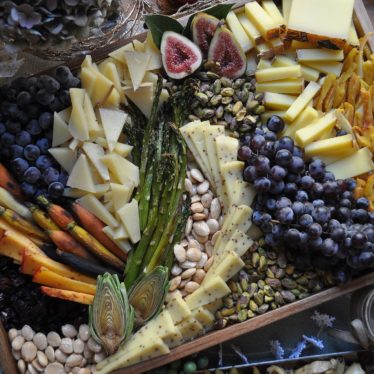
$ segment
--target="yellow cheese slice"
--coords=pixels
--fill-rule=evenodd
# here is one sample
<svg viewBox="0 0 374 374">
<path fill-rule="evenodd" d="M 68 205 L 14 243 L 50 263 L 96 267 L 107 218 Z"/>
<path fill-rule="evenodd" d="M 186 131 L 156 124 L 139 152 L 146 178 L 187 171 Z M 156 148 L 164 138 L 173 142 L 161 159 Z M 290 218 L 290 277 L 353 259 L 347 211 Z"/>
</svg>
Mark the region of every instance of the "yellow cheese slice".
<svg viewBox="0 0 374 374">
<path fill-rule="evenodd" d="M 135 91 L 139 88 L 142 81 L 146 72 L 149 61 L 151 56 L 144 52 L 138 51 L 124 51 L 126 61 L 129 71 L 134 91 Z"/>
<path fill-rule="evenodd" d="M 224 164 L 228 162 L 236 161 L 237 157 L 237 153 L 239 148 L 239 143 L 238 139 L 233 138 L 229 136 L 223 135 L 219 136 L 215 138 L 216 149 L 219 165 L 220 165 Z"/>
<path fill-rule="evenodd" d="M 264 95 L 264 103 L 267 108 L 273 109 L 277 109 L 282 110 L 287 109 L 295 102 L 296 98 L 296 97 L 291 95 L 274 93 L 270 92 L 266 92 Z"/>
<path fill-rule="evenodd" d="M 177 327 L 183 337 L 183 341 L 187 341 L 191 340 L 204 333 L 204 329 L 201 323 L 194 318 L 190 317 L 185 320 L 180 323 L 179 323 Z"/>
<path fill-rule="evenodd" d="M 102 72 L 108 79 L 112 81 L 116 89 L 120 94 L 121 98 L 121 102 L 123 102 L 124 98 L 124 94 L 122 89 L 121 80 L 120 74 L 114 62 L 109 62 L 104 65 Z"/>
<path fill-rule="evenodd" d="M 267 60 L 268 59 L 261 58 L 258 63 L 257 67 L 257 71 L 258 70 L 268 69 L 272 67 L 272 65 L 271 61 Z"/>
<path fill-rule="evenodd" d="M 58 114 L 62 120 L 66 122 L 67 124 L 69 121 L 72 109 L 72 107 L 69 107 L 59 112 L 58 113 Z"/>
<path fill-rule="evenodd" d="M 90 138 L 95 138 L 103 135 L 103 131 L 102 127 L 98 124 L 92 102 L 87 92 L 86 92 L 84 97 L 83 108 L 86 118 L 89 134 Z"/>
<path fill-rule="evenodd" d="M 349 34 L 347 42 L 352 46 L 359 46 L 360 42 L 359 41 L 358 35 L 354 24 L 353 19 L 350 27 Z"/>
<path fill-rule="evenodd" d="M 314 82 L 309 82 L 309 83 L 305 89 L 298 97 L 295 101 L 287 110 L 285 115 L 285 119 L 290 122 L 294 121 L 297 116 L 301 113 L 308 104 L 315 96 L 319 91 L 320 90 L 320 86 L 318 83 Z"/>
<path fill-rule="evenodd" d="M 246 182 L 242 180 L 236 180 L 234 182 L 232 194 L 232 201 L 230 201 L 230 205 L 251 205 L 256 195 L 256 191 L 255 191 L 253 186 Z M 229 191 L 229 195 L 230 197 L 230 193 Z"/>
<path fill-rule="evenodd" d="M 95 185 L 91 168 L 87 158 L 84 154 L 81 154 L 71 170 L 69 178 L 67 182 L 67 186 L 80 189 L 84 191 L 91 192 L 95 192 Z"/>
<path fill-rule="evenodd" d="M 343 64 L 339 62 L 329 61 L 325 61 L 327 62 L 303 62 L 302 64 L 312 68 L 316 70 L 325 74 L 333 74 L 337 76 L 340 76 L 343 66 Z"/>
<path fill-rule="evenodd" d="M 92 102 L 94 106 L 98 105 L 103 106 L 109 106 L 118 107 L 120 102 L 120 94 L 116 89 L 112 81 L 108 79 L 108 78 L 98 71 L 94 71 L 96 75 L 96 78 L 93 90 L 91 96 Z"/>
<path fill-rule="evenodd" d="M 353 137 L 350 133 L 346 135 L 337 137 L 318 141 L 311 143 L 305 147 L 305 157 L 312 157 L 321 155 L 326 156 L 337 156 L 344 155 L 348 153 L 350 154 L 354 150 L 353 141 Z"/>
<path fill-rule="evenodd" d="M 295 79 L 288 79 L 271 82 L 263 83 L 256 83 L 256 92 L 270 92 L 284 94 L 299 94 L 303 91 L 304 87 L 304 79 L 300 78 Z"/>
<path fill-rule="evenodd" d="M 286 24 L 285 20 L 278 8 L 272 0 L 263 0 L 261 4 L 264 9 L 268 14 L 275 22 L 277 24 L 280 26 Z"/>
<path fill-rule="evenodd" d="M 282 10 L 283 16 L 286 22 L 288 22 L 290 12 L 293 0 L 283 0 L 282 3 Z"/>
<path fill-rule="evenodd" d="M 261 41 L 263 39 L 261 34 L 260 32 L 254 24 L 244 13 L 241 13 L 237 15 L 240 23 L 246 33 L 251 40 L 254 45 Z"/>
<path fill-rule="evenodd" d="M 127 51 L 134 51 L 134 47 L 132 43 L 130 43 L 108 54 L 111 57 L 121 63 L 125 65 L 127 64 L 124 52 Z"/>
<path fill-rule="evenodd" d="M 92 69 L 87 67 L 83 67 L 81 71 L 80 77 L 82 86 L 87 92 L 90 96 L 92 95 L 95 85 L 96 79 L 96 75 Z"/>
<path fill-rule="evenodd" d="M 153 90 L 154 92 L 153 84 L 149 82 L 141 84 L 136 91 L 133 87 L 127 87 L 129 86 L 123 88 L 125 94 L 129 99 L 135 103 L 135 104 L 142 112 L 148 119 L 150 116 L 153 100 Z"/>
<path fill-rule="evenodd" d="M 53 130 L 52 147 L 55 147 L 64 143 L 69 140 L 72 136 L 69 130 L 67 123 L 63 119 L 59 113 L 55 112 L 54 115 L 53 126 Z"/>
<path fill-rule="evenodd" d="M 139 241 L 141 236 L 140 232 L 139 215 L 138 204 L 137 200 L 133 199 L 130 203 L 125 204 L 117 213 L 126 229 L 133 244 Z"/>
<path fill-rule="evenodd" d="M 167 311 L 169 312 L 174 324 L 177 324 L 183 320 L 189 318 L 191 315 L 191 311 L 187 304 L 180 294 L 176 294 L 167 304 Z"/>
<path fill-rule="evenodd" d="M 185 300 L 190 309 L 196 309 L 207 304 L 209 304 L 217 300 L 222 298 L 231 292 L 229 288 L 222 278 L 217 276 L 212 278 L 209 282 L 203 285 L 191 294 L 186 297 Z"/>
<path fill-rule="evenodd" d="M 70 148 L 66 147 L 59 147 L 55 148 L 50 148 L 48 151 L 62 167 L 65 170 L 70 174 L 73 168 L 77 158 L 76 152 L 72 151 Z"/>
<path fill-rule="evenodd" d="M 69 90 L 72 103 L 72 111 L 69 122 L 69 130 L 72 136 L 77 139 L 81 141 L 85 141 L 89 139 L 89 129 L 87 124 L 86 117 L 83 107 L 84 100 L 85 94 L 85 89 L 73 88 Z"/>
<path fill-rule="evenodd" d="M 215 320 L 214 314 L 204 307 L 199 308 L 192 311 L 192 317 L 196 319 L 202 326 L 203 327 L 204 331 L 209 331 L 213 327 Z"/>
<path fill-rule="evenodd" d="M 110 171 L 113 175 L 117 181 L 123 184 L 133 183 L 136 188 L 139 184 L 139 168 L 135 165 L 126 159 L 115 153 L 109 153 L 102 157 L 102 161 L 107 165 Z"/>
<path fill-rule="evenodd" d="M 297 57 L 298 62 L 316 62 L 337 61 L 342 61 L 344 58 L 344 54 L 343 50 L 316 49 L 300 49 L 296 51 Z"/>
<path fill-rule="evenodd" d="M 314 108 L 307 106 L 299 115 L 295 120 L 295 121 L 288 125 L 282 133 L 282 136 L 289 136 L 293 138 L 295 137 L 295 132 L 307 126 L 318 119 L 318 113 Z"/>
<path fill-rule="evenodd" d="M 242 175 L 244 167 L 244 162 L 238 161 L 232 161 L 227 163 L 221 164 L 220 162 L 220 172 L 223 184 L 224 190 L 225 198 L 228 199 L 229 203 L 233 204 L 235 200 L 236 190 L 237 186 L 236 181 L 242 181 L 243 179 Z"/>
<path fill-rule="evenodd" d="M 204 306 L 204 310 L 205 309 L 209 311 L 213 314 L 215 314 L 217 310 L 221 308 L 223 306 L 223 302 L 222 299 L 217 299 L 217 300 Z"/>
<path fill-rule="evenodd" d="M 112 228 L 118 227 L 119 223 L 118 222 L 113 216 L 96 197 L 92 194 L 88 194 L 78 199 L 79 203 L 93 214 L 95 215 L 107 225 L 111 227 Z"/>
<path fill-rule="evenodd" d="M 112 152 L 122 132 L 125 123 L 127 118 L 127 114 L 123 111 L 118 109 L 106 108 L 100 108 L 99 111 L 101 122 L 103 127 L 109 150 Z"/>
<path fill-rule="evenodd" d="M 179 329 L 178 326 L 174 326 L 176 331 L 173 335 L 163 339 L 164 343 L 171 349 L 175 347 L 179 346 L 184 343 L 183 342 L 184 340 L 182 334 Z"/>
<path fill-rule="evenodd" d="M 134 185 L 131 183 L 123 184 L 111 183 L 110 186 L 111 186 L 112 196 L 115 211 L 116 210 L 117 211 L 130 201 L 132 195 L 134 190 Z"/>
<path fill-rule="evenodd" d="M 327 114 L 321 118 L 312 123 L 305 127 L 297 131 L 296 130 L 295 138 L 298 144 L 304 147 L 314 141 L 318 139 L 325 133 L 333 128 L 336 122 L 336 116 L 335 111 L 332 111 Z"/>
<path fill-rule="evenodd" d="M 273 67 L 257 71 L 255 75 L 257 82 L 259 83 L 282 80 L 282 79 L 297 78 L 301 76 L 301 70 L 300 65 L 292 65 L 294 66 L 280 67 Z"/>
<path fill-rule="evenodd" d="M 109 172 L 107 167 L 102 161 L 102 157 L 105 155 L 103 147 L 98 144 L 93 143 L 85 142 L 82 148 L 85 153 L 101 177 L 104 181 L 109 181 L 110 179 Z"/>
<path fill-rule="evenodd" d="M 269 40 L 279 35 L 279 26 L 257 2 L 250 2 L 245 5 L 245 13 L 250 20 L 254 23 L 261 33 L 265 40 Z"/>
<path fill-rule="evenodd" d="M 372 154 L 369 149 L 366 147 L 361 149 L 354 154 L 340 160 L 327 166 L 325 170 L 332 172 L 335 176 L 336 179 L 343 179 L 355 177 L 369 172 L 374 170 L 374 164 L 372 160 Z"/>
<path fill-rule="evenodd" d="M 233 33 L 235 38 L 245 53 L 252 49 L 254 47 L 254 43 L 252 41 L 248 36 L 245 31 L 234 11 L 230 11 L 227 15 L 226 20 L 226 22 Z"/>
</svg>

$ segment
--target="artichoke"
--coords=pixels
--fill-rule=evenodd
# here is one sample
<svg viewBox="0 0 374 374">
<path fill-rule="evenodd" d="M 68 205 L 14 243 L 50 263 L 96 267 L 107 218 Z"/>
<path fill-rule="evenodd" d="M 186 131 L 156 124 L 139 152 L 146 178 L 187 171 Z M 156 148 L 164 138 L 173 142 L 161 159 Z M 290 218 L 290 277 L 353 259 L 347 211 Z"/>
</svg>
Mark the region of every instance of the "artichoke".
<svg viewBox="0 0 374 374">
<path fill-rule="evenodd" d="M 105 273 L 104 275 L 98 276 L 97 289 L 93 304 L 89 309 L 89 324 L 91 334 L 95 341 L 102 345 L 108 355 L 115 353 L 121 344 L 126 341 L 133 329 L 134 317 L 134 309 L 130 304 L 124 284 L 120 282 L 118 276 Z"/>
<path fill-rule="evenodd" d="M 157 266 L 153 271 L 141 278 L 133 285 L 129 291 L 129 301 L 135 311 L 135 324 L 138 328 L 158 314 L 164 303 L 169 287 L 168 274 L 169 276 L 168 268 L 163 266 Z"/>
</svg>

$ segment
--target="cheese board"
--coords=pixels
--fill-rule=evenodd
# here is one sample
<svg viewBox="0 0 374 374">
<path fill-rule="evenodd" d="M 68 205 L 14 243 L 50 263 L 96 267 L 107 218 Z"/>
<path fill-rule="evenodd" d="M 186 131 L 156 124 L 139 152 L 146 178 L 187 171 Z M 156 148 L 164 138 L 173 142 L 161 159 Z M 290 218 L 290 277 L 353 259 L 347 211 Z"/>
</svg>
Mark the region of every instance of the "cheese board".
<svg viewBox="0 0 374 374">
<path fill-rule="evenodd" d="M 163 67 L 173 83 L 201 67 L 204 44 L 193 34 L 194 42 L 174 31 L 190 24 L 191 18 L 185 17 L 161 34 L 149 20 L 150 32 L 106 46 L 81 60 L 71 61 L 69 72 L 64 68 L 58 70 L 60 77 L 72 71 L 80 76 L 81 86 L 72 77 L 69 95 L 73 109 L 54 110 L 52 146 L 47 150 L 66 172 L 65 200 L 59 200 L 62 182 L 49 173 L 43 172 L 43 182 L 50 186 L 35 194 L 33 178 L 38 171 L 23 175 L 22 194 L 30 194 L 51 220 L 41 219 L 40 208 L 27 201 L 29 210 L 3 193 L 0 202 L 24 217 L 26 229 L 31 230 L 30 241 L 13 236 L 13 246 L 23 246 L 17 253 L 4 245 L 2 254 L 21 264 L 22 273 L 32 275 L 45 295 L 92 305 L 91 313 L 100 315 L 99 293 L 109 292 L 115 303 L 115 289 L 127 289 L 130 304 L 121 304 L 127 320 L 135 307 L 137 332 L 112 356 L 119 346 L 100 338 L 100 318 L 90 318 L 92 348 L 100 341 L 106 351 L 95 362 L 100 373 L 116 371 L 130 374 L 144 372 L 226 341 L 374 283 L 374 275 L 369 271 L 348 281 L 345 270 L 334 272 L 295 270 L 293 246 L 308 237 L 298 223 L 282 233 L 285 237 L 274 243 L 262 220 L 266 209 L 272 228 L 290 224 L 286 205 L 279 208 L 282 214 L 271 216 L 274 209 L 255 200 L 256 192 L 269 192 L 275 196 L 286 187 L 250 174 L 260 156 L 248 157 L 244 152 L 258 153 L 255 134 L 247 147 L 242 144 L 250 129 L 243 121 L 266 122 L 269 130 L 297 143 L 301 153 L 291 155 L 297 163 L 305 154 L 310 172 L 304 176 L 305 164 L 292 166 L 294 180 L 289 180 L 286 188 L 296 188 L 302 177 L 317 177 L 321 159 L 326 165 L 326 183 L 358 177 L 354 187 L 357 201 L 355 222 L 370 222 L 366 210 L 373 201 L 369 182 L 373 168 L 371 143 L 367 143 L 365 124 L 372 120 L 366 95 L 370 95 L 370 85 L 362 81 L 362 91 L 352 98 L 339 90 L 348 83 L 350 68 L 356 69 L 355 57 L 360 37 L 369 36 L 361 52 L 362 77 L 370 77 L 370 51 L 374 50 L 374 38 L 369 34 L 373 27 L 361 0 L 354 2 L 353 25 L 347 24 L 356 34 L 348 46 L 339 33 L 325 41 L 311 25 L 307 32 L 298 24 L 302 10 L 293 10 L 288 21 L 289 31 L 283 29 L 284 17 L 271 0 L 261 3 L 239 0 L 224 17 L 228 26 L 215 35 L 209 48 L 209 58 L 221 60 L 221 64 L 203 66 L 209 71 L 197 72 L 201 86 L 194 94 L 193 112 L 182 121 L 184 94 L 194 87 L 162 83 L 153 72 Z M 166 300 L 166 308 L 152 320 L 158 309 L 148 315 L 141 297 L 133 296 L 145 288 L 144 278 L 156 283 L 154 300 Z M 154 123 L 159 101 L 168 105 L 174 121 L 179 121 L 180 132 L 169 126 L 147 134 L 147 123 Z M 322 205 L 331 203 L 334 192 L 315 192 L 316 210 L 306 218 L 326 223 Z M 229 299 L 228 294 L 238 294 L 238 281 L 242 288 L 258 287 L 249 298 L 249 310 L 238 310 L 238 297 Z M 209 89 L 218 90 L 216 95 L 238 119 L 220 114 L 218 106 L 206 107 Z M 226 61 L 217 45 L 231 42 L 237 64 L 225 66 Z M 336 255 L 336 242 L 324 236 L 324 256 L 318 266 L 326 266 L 326 258 Z M 59 249 L 56 254 L 44 241 L 46 234 L 26 225 L 31 215 Z M 173 54 L 176 45 L 193 55 L 186 69 Z M 235 85 L 239 85 L 240 95 L 252 95 L 246 106 L 231 104 Z M 1 332 L 0 358 L 13 356 L 6 334 Z M 286 196 L 296 195 L 293 211 L 308 201 L 308 195 L 294 191 Z M 127 261 L 124 285 L 104 272 L 119 274 Z M 198 22 L 212 22 L 212 18 L 197 15 L 192 22 L 192 30 L 199 30 Z M 360 268 L 365 259 L 351 256 L 347 267 Z M 10 359 L 1 362 L 5 372 L 14 373 L 15 363 Z M 290 250 L 285 259 L 273 249 L 280 244 Z M 350 100 L 358 105 L 357 115 L 350 122 Z M 140 147 L 134 131 L 138 126 L 145 129 Z M 4 209 L 1 231 L 11 232 Z M 172 199 L 168 207 L 171 221 L 163 221 L 169 193 Z M 261 242 L 258 229 L 251 227 L 252 221 L 268 234 Z M 348 19 L 349 9 L 341 8 L 339 19 Z M 176 157 L 171 161 L 162 150 L 164 146 Z M 330 234 L 320 224 L 318 237 Z M 150 195 L 159 197 L 152 207 L 149 203 Z M 167 287 L 169 273 L 159 264 L 166 264 L 172 275 Z M 172 138 L 170 146 L 163 136 L 164 131 Z M 176 178 L 170 184 L 156 178 Z M 183 182 L 192 200 L 183 195 Z M 48 97 L 39 92 L 40 101 L 49 101 Z M 71 254 L 85 259 L 83 266 Z M 159 181 L 165 184 L 164 191 L 157 189 Z M 245 71 L 251 71 L 248 78 L 240 80 Z M 285 162 L 280 155 L 274 167 Z M 84 228 L 76 225 L 70 210 Z M 311 268 L 300 260 L 299 268 Z M 339 211 L 335 216 L 340 219 L 346 212 Z M 151 153 L 155 164 L 146 161 Z M 363 238 L 353 232 L 354 241 Z M 334 34 L 329 28 L 322 35 Z M 336 124 L 343 133 L 337 135 Z M 157 45 L 163 51 L 161 60 Z M 14 167 L 24 168 L 19 161 Z M 355 248 L 364 248 L 360 241 Z M 232 82 L 224 79 L 231 74 Z M 147 188 L 147 178 L 153 178 Z M 213 76 L 214 86 L 208 83 Z M 370 230 L 369 223 L 362 230 Z"/>
</svg>

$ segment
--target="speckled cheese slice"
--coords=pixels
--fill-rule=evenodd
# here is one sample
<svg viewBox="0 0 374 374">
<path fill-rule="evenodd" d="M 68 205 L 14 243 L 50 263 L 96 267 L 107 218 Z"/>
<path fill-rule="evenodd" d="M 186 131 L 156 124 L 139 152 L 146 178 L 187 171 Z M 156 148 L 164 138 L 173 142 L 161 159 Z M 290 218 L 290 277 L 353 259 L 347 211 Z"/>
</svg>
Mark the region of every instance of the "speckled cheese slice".
<svg viewBox="0 0 374 374">
<path fill-rule="evenodd" d="M 202 325 L 205 331 L 206 331 L 210 330 L 213 326 L 215 319 L 214 315 L 209 310 L 204 307 L 200 307 L 192 312 L 192 316 Z"/>
<path fill-rule="evenodd" d="M 202 324 L 193 317 L 189 317 L 189 318 L 183 321 L 179 324 L 178 323 L 178 328 L 180 332 L 183 337 L 184 341 L 188 341 L 193 339 L 198 336 L 203 334 L 204 330 Z"/>
<path fill-rule="evenodd" d="M 187 304 L 184 300 L 180 294 L 176 294 L 167 304 L 167 311 L 169 312 L 174 324 L 176 324 L 187 318 L 191 315 L 191 311 Z"/>
</svg>

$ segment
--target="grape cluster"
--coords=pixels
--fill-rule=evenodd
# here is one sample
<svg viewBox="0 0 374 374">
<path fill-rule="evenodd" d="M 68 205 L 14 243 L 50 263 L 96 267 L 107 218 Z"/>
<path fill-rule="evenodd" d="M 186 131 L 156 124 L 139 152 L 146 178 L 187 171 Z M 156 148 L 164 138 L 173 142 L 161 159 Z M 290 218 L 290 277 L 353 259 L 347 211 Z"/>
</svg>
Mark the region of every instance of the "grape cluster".
<svg viewBox="0 0 374 374">
<path fill-rule="evenodd" d="M 368 212 L 369 203 L 366 198 L 355 199 L 353 192 L 356 186 L 355 179 L 337 180 L 331 172 L 326 171 L 324 163 L 318 159 L 313 159 L 309 162 L 305 162 L 303 152 L 290 137 L 282 137 L 278 138 L 277 134 L 283 130 L 284 124 L 281 118 L 273 115 L 268 121 L 266 127 L 257 128 L 252 135 L 248 135 L 242 138 L 238 158 L 247 163 L 242 176 L 246 181 L 252 183 L 258 193 L 254 206 L 253 221 L 265 233 L 265 241 L 271 248 L 283 248 L 293 252 L 300 267 L 314 266 L 321 269 L 336 268 L 340 280 L 344 281 L 347 269 L 362 269 L 374 267 L 374 212 Z"/>
<path fill-rule="evenodd" d="M 16 79 L 8 85 L 0 87 L 0 159 L 16 177 L 20 183 L 22 191 L 27 197 L 31 197 L 38 193 L 47 193 L 52 197 L 59 197 L 62 193 L 67 180 L 68 176 L 59 166 L 53 158 L 49 155 L 48 151 L 51 146 L 53 131 L 53 112 L 58 112 L 71 105 L 69 88 L 80 86 L 79 78 L 74 77 L 69 68 L 62 66 L 56 69 L 54 77 L 49 75 L 41 75 L 37 77 L 21 78 Z"/>
</svg>

